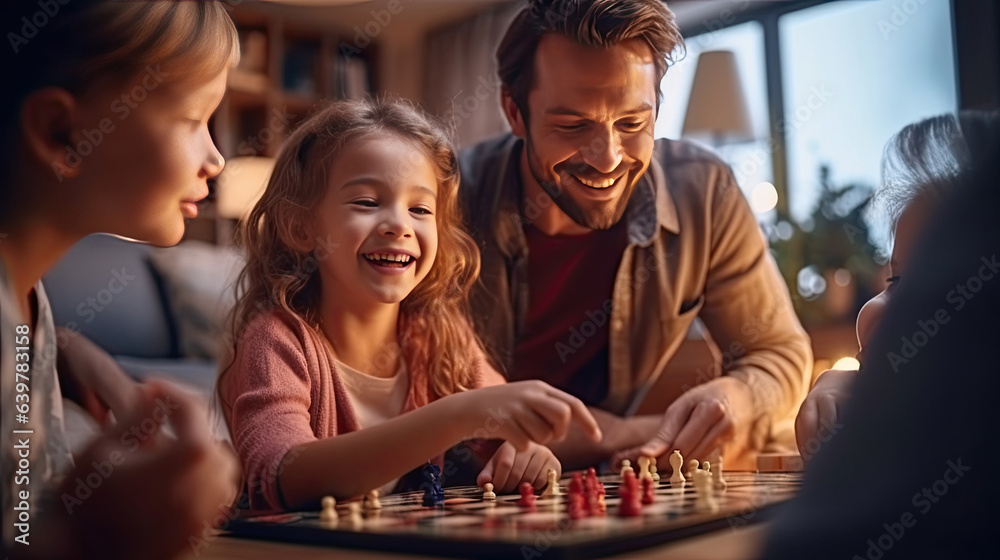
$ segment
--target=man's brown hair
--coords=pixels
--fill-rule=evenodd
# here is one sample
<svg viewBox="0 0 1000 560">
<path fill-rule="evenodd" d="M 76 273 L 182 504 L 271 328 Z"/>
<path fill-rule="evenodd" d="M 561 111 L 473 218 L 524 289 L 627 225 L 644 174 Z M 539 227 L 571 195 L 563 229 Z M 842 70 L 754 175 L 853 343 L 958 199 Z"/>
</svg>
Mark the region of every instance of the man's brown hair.
<svg viewBox="0 0 1000 560">
<path fill-rule="evenodd" d="M 656 84 L 660 83 L 669 65 L 675 62 L 675 50 L 683 54 L 684 42 L 673 14 L 662 0 L 529 0 L 527 6 L 514 18 L 497 50 L 498 73 L 504 89 L 510 94 L 525 119 L 528 115 L 528 95 L 533 85 L 535 55 L 541 36 L 546 33 L 560 33 L 581 44 L 594 47 L 610 47 L 630 39 L 643 39 L 653 51 L 656 74 Z M 657 91 L 657 111 L 663 93 Z"/>
</svg>

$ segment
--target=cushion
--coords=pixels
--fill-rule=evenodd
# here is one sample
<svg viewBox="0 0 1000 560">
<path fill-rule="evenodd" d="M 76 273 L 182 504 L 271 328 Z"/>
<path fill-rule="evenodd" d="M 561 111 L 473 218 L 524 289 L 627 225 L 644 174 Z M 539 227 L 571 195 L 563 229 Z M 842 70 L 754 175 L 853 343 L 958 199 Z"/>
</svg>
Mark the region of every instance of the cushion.
<svg viewBox="0 0 1000 560">
<path fill-rule="evenodd" d="M 233 287 L 236 279 L 244 264 L 242 253 L 232 247 L 221 247 L 198 241 L 187 241 L 175 247 L 153 250 L 150 255 L 154 267 L 161 277 L 168 296 L 167 300 L 177 326 L 179 351 L 182 356 L 217 360 L 221 355 L 228 314 L 235 302 Z"/>
<path fill-rule="evenodd" d="M 210 413 L 209 421 L 217 440 L 229 441 L 230 437 L 215 394 L 215 384 L 217 376 L 217 365 L 212 361 L 196 359 L 169 359 L 155 360 L 116 356 L 116 360 L 125 372 L 135 379 L 143 382 L 153 379 L 163 379 L 190 390 L 203 397 Z"/>
<path fill-rule="evenodd" d="M 215 381 L 217 376 L 217 366 L 215 362 L 199 359 L 141 359 L 125 356 L 116 356 L 116 361 L 129 376 L 138 381 L 145 381 L 155 378 L 161 378 L 171 380 L 190 387 L 206 397 L 210 397 L 214 390 Z"/>
<path fill-rule="evenodd" d="M 103 234 L 87 236 L 75 245 L 64 258 L 53 267 L 43 280 L 51 305 L 56 326 L 79 331 L 112 355 L 125 355 L 148 358 L 163 358 L 177 355 L 172 325 L 158 279 L 149 263 L 150 246 Z"/>
</svg>

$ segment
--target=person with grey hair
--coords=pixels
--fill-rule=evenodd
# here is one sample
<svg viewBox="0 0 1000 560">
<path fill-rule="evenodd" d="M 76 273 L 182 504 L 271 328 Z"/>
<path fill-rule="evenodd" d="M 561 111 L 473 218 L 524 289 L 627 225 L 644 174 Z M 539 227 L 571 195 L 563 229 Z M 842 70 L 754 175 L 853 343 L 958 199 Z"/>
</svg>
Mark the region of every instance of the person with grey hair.
<svg viewBox="0 0 1000 560">
<path fill-rule="evenodd" d="M 986 122 L 996 117 L 995 112 L 965 111 L 959 114 L 943 114 L 908 125 L 891 138 L 885 148 L 882 164 L 882 185 L 873 198 L 868 216 L 887 224 L 892 233 L 893 245 L 886 288 L 862 307 L 858 315 L 856 328 L 860 351 L 859 359 L 864 367 L 863 354 L 866 346 L 879 323 L 892 294 L 904 275 L 904 266 L 912 259 L 919 233 L 931 214 L 951 192 L 960 173 L 971 165 L 972 156 L 962 131 L 976 122 Z M 859 370 L 828 370 L 821 373 L 801 407 L 796 419 L 796 440 L 800 452 L 807 460 L 820 443 L 816 436 L 825 428 L 829 432 L 836 424 Z"/>
<path fill-rule="evenodd" d="M 940 136 L 938 130 L 960 130 L 965 162 L 957 175 L 932 176 L 903 207 L 896 229 L 898 244 L 911 234 L 910 249 L 897 274 L 906 280 L 895 282 L 880 325 L 865 344 L 863 367 L 844 406 L 840 428 L 809 461 L 800 493 L 777 512 L 761 557 L 772 560 L 985 558 L 995 556 L 995 508 L 1000 498 L 1000 486 L 993 471 L 1000 448 L 995 396 L 1000 392 L 996 353 L 1000 311 L 1000 223 L 995 218 L 1000 198 L 1000 113 L 962 113 L 950 124 L 918 123 L 894 143 L 918 151 L 897 151 L 905 161 L 927 162 L 920 156 L 930 150 L 938 159 L 958 136 Z M 937 193 L 942 203 L 928 205 L 929 219 L 920 221 L 912 234 L 902 231 L 912 209 Z"/>
</svg>

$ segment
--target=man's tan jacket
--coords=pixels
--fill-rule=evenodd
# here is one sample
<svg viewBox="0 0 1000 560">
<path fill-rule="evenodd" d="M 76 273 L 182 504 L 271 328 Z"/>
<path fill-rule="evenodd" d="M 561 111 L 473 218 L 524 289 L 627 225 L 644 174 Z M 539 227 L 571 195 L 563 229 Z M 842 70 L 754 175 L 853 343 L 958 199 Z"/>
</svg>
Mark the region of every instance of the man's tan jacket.
<svg viewBox="0 0 1000 560">
<path fill-rule="evenodd" d="M 811 381 L 812 357 L 809 340 L 796 317 L 785 286 L 757 223 L 729 168 L 712 153 L 687 142 L 657 139 L 651 164 L 635 188 L 625 212 L 629 243 L 620 261 L 613 291 L 609 347 L 609 394 L 600 407 L 621 415 L 631 415 L 668 365 L 696 317 L 700 317 L 721 354 L 721 367 L 698 374 L 697 384 L 710 380 L 716 372 L 743 380 L 750 388 L 754 399 L 754 422 L 743 451 L 759 451 L 769 442 L 794 446 L 793 423 Z M 511 379 L 520 379 L 509 369 L 528 308 L 527 247 L 523 228 L 549 199 L 524 202 L 518 164 L 524 142 L 509 134 L 477 145 L 462 153 L 462 196 L 467 224 L 482 253 L 482 274 L 471 299 L 475 325 L 495 365 Z"/>
</svg>

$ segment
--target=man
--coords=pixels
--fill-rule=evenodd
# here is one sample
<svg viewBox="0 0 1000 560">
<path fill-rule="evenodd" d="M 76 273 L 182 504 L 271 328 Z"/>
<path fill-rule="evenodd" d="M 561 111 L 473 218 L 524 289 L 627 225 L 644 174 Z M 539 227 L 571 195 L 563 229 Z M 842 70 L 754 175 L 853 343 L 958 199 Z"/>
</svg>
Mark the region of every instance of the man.
<svg viewBox="0 0 1000 560">
<path fill-rule="evenodd" d="M 660 0 L 534 0 L 513 21 L 497 52 L 502 91 L 501 104 L 513 134 L 476 145 L 462 155 L 463 197 L 470 228 L 484 256 L 481 280 L 471 300 L 476 325 L 498 367 L 512 379 L 539 378 L 576 395 L 606 412 L 598 416 L 607 437 L 601 449 L 584 449 L 581 440 L 568 442 L 560 455 L 566 464 L 587 463 L 616 451 L 661 457 L 660 467 L 674 448 L 687 457 L 706 458 L 718 448 L 726 455 L 726 466 L 751 466 L 754 455 L 775 439 L 793 445 L 792 422 L 808 387 L 811 356 L 808 339 L 794 315 L 790 300 L 752 214 L 729 169 L 712 154 L 685 142 L 653 139 L 654 124 L 660 101 L 660 83 L 675 50 L 684 43 L 670 11 Z M 722 376 L 705 379 L 673 402 L 660 417 L 631 417 L 639 401 L 664 370 L 696 317 L 700 317 L 723 353 Z"/>
</svg>

